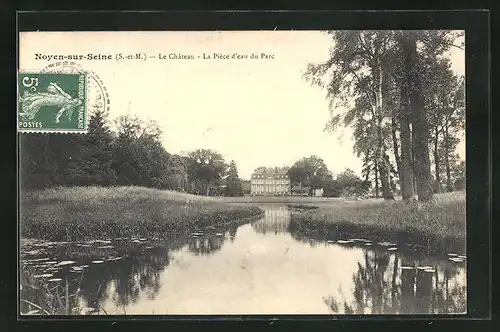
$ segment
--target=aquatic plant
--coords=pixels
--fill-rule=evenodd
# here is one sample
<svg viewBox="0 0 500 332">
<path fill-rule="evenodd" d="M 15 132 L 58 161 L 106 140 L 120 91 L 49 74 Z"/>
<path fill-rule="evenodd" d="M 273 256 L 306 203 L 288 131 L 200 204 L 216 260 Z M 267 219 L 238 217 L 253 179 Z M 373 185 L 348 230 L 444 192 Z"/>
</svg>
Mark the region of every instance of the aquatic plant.
<svg viewBox="0 0 500 332">
<path fill-rule="evenodd" d="M 66 278 L 64 281 L 59 278 L 50 279 L 36 274 L 30 267 L 23 266 L 21 270 L 20 291 L 20 311 L 21 315 L 79 315 L 96 314 L 100 312 L 106 313 L 103 309 L 97 308 L 89 308 L 81 306 L 79 301 L 80 291 L 80 283 L 83 276 L 83 272 L 79 274 L 79 283 L 72 283 Z"/>
</svg>

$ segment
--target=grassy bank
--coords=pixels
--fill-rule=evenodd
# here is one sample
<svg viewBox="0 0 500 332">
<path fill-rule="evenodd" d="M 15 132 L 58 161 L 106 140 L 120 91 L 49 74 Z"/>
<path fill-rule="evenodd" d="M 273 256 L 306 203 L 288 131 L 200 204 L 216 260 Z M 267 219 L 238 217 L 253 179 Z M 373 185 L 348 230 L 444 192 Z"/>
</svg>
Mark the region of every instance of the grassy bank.
<svg viewBox="0 0 500 332">
<path fill-rule="evenodd" d="M 229 203 L 292 203 L 301 204 L 308 203 L 324 203 L 344 200 L 346 198 L 336 198 L 318 197 L 296 196 L 245 196 L 243 197 L 223 197 L 219 199 Z"/>
<path fill-rule="evenodd" d="M 240 206 L 228 204 L 218 199 L 161 190 L 137 187 L 114 187 L 110 188 L 94 187 L 61 187 L 44 190 L 25 192 L 21 198 L 20 210 L 21 228 L 21 237 L 68 241 L 120 237 L 148 236 L 167 237 L 186 234 L 196 229 L 230 223 L 262 214 L 262 211 L 256 207 L 245 205 Z"/>
<path fill-rule="evenodd" d="M 319 209 L 307 211 L 301 214 L 293 215 L 290 225 L 290 231 L 314 237 L 365 238 L 374 241 L 388 241 L 409 243 L 428 246 L 431 251 L 443 252 L 452 251 L 464 251 L 466 235 L 466 209 L 465 192 L 456 192 L 437 195 L 432 202 L 425 203 L 396 201 L 388 202 L 367 200 L 350 202 L 336 201 L 329 204 L 319 204 Z"/>
</svg>

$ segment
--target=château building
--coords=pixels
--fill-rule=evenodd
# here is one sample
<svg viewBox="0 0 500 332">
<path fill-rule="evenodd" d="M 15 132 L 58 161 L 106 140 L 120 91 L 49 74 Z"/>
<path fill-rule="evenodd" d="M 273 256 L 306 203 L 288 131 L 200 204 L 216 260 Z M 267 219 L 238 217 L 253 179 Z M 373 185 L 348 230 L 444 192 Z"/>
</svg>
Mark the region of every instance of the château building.
<svg viewBox="0 0 500 332">
<path fill-rule="evenodd" d="M 287 174 L 288 168 L 280 168 L 276 167 L 274 168 L 258 167 L 254 172 L 251 177 L 251 195 L 289 195 L 291 192 L 291 183 L 289 178 Z"/>
</svg>

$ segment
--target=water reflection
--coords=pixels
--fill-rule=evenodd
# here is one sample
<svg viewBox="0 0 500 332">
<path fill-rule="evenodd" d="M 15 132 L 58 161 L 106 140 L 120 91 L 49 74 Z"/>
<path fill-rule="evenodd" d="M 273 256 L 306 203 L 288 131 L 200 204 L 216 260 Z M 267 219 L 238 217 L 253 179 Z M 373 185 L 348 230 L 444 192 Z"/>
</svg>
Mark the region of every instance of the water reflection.
<svg viewBox="0 0 500 332">
<path fill-rule="evenodd" d="M 364 314 L 461 313 L 466 311 L 466 288 L 465 265 L 443 258 L 426 256 L 425 252 L 400 248 L 392 252 L 386 247 L 357 242 L 351 243 L 335 243 L 331 240 L 305 237 L 288 229 L 291 212 L 286 205 L 264 205 L 265 214 L 259 221 L 240 226 L 236 225 L 215 229 L 201 230 L 182 240 L 161 242 L 150 239 L 109 239 L 100 243 L 48 243 L 23 245 L 23 261 L 35 270 L 34 275 L 52 274 L 50 278 L 62 280 L 49 283 L 53 286 L 59 282 L 59 290 L 64 294 L 67 281 L 69 296 L 68 306 L 70 310 L 87 307 L 107 310 L 108 314 L 163 313 L 262 313 L 266 314 L 303 313 Z M 37 301 L 41 293 L 25 287 L 22 297 Z"/>
<path fill-rule="evenodd" d="M 231 243 L 232 242 L 234 242 L 236 237 L 238 228 L 239 226 L 235 224 L 234 225 L 230 225 L 228 228 L 228 231 Z"/>
<path fill-rule="evenodd" d="M 72 264 L 65 268 L 60 269 L 52 268 L 53 276 L 61 280 L 50 286 L 66 294 L 65 285 L 67 281 L 68 286 L 67 297 L 69 301 L 69 311 L 73 313 L 74 309 L 87 307 L 100 309 L 105 302 L 111 299 L 117 308 L 123 308 L 138 301 L 141 293 L 145 293 L 147 298 L 151 300 L 155 298 L 161 288 L 160 275 L 169 264 L 169 247 L 148 247 L 145 242 L 140 250 L 134 251 L 126 257 L 119 259 L 115 258 L 105 259 L 99 264 L 91 262 L 101 262 L 101 256 L 91 256 L 74 258 L 76 264 Z M 52 252 L 55 261 L 62 261 L 67 259 L 73 250 L 68 245 L 62 245 Z M 44 265 L 37 265 L 34 270 L 36 274 L 48 272 Z M 74 270 L 77 265 L 87 267 L 81 270 Z M 29 297 L 29 294 L 23 294 Z M 59 283 L 59 287 L 55 287 Z"/>
<path fill-rule="evenodd" d="M 168 250 L 160 248 L 153 248 L 139 255 L 135 255 L 122 260 L 114 264 L 108 264 L 90 269 L 91 276 L 87 274 L 81 286 L 83 297 L 90 307 L 101 307 L 104 302 L 110 294 L 112 300 L 117 307 L 123 307 L 137 302 L 141 291 L 146 292 L 148 299 L 154 299 L 160 288 L 159 275 L 169 263 Z"/>
<path fill-rule="evenodd" d="M 225 240 L 225 236 L 224 238 L 222 233 L 218 235 L 212 235 L 201 237 L 197 237 L 190 240 L 188 245 L 189 251 L 196 255 L 210 255 L 216 252 L 221 249 L 223 244 Z M 234 235 L 233 238 L 234 240 Z"/>
<path fill-rule="evenodd" d="M 271 205 L 267 206 L 262 206 L 265 212 L 263 217 L 256 222 L 252 223 L 252 227 L 256 232 L 264 235 L 268 234 L 272 234 L 276 235 L 286 233 L 291 216 L 291 210 L 289 210 L 287 206 L 281 205 Z"/>
<path fill-rule="evenodd" d="M 466 292 L 464 269 L 452 263 L 424 260 L 411 260 L 406 256 L 374 250 L 364 250 L 364 262 L 358 262 L 358 269 L 353 276 L 353 291 L 352 300 L 346 300 L 344 296 L 329 296 L 324 300 L 332 313 L 357 314 L 427 314 L 466 313 Z M 448 286 L 453 279 L 453 287 Z"/>
</svg>

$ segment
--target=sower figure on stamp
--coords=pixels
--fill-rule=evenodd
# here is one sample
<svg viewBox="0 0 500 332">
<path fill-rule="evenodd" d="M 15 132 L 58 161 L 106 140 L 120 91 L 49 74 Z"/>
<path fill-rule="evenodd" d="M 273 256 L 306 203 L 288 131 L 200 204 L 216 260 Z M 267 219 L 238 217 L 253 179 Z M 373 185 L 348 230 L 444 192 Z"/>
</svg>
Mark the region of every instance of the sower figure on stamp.
<svg viewBox="0 0 500 332">
<path fill-rule="evenodd" d="M 43 92 L 31 93 L 26 91 L 24 96 L 19 99 L 22 105 L 22 113 L 20 113 L 20 117 L 25 117 L 29 120 L 32 120 L 41 108 L 45 106 L 56 106 L 61 107 L 57 113 L 55 119 L 55 123 L 59 123 L 59 119 L 66 110 L 70 121 L 73 108 L 82 104 L 81 100 L 72 98 L 69 94 L 64 91 L 55 83 L 50 82 L 47 87 L 47 92 Z"/>
</svg>

